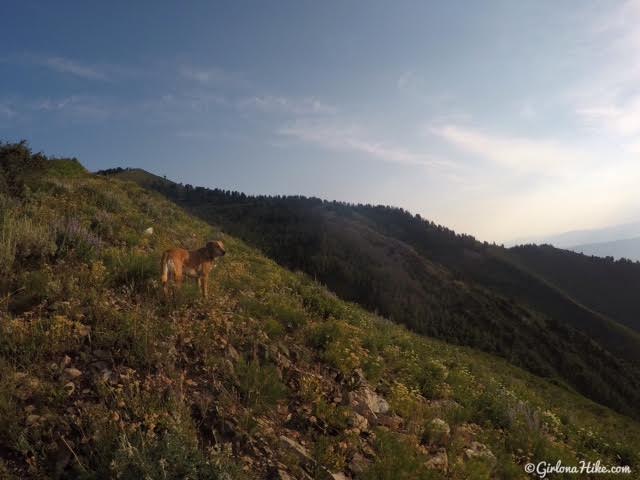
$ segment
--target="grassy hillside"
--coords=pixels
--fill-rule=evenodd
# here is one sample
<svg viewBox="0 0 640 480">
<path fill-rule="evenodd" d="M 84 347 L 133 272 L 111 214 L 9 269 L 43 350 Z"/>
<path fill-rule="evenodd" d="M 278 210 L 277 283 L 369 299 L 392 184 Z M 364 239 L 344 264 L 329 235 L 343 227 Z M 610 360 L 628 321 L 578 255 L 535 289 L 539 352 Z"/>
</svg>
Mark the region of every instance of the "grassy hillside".
<svg viewBox="0 0 640 480">
<path fill-rule="evenodd" d="M 240 241 L 220 233 L 158 196 L 131 183 L 90 175 L 74 161 L 34 159 L 24 145 L 0 147 L 0 268 L 4 273 L 0 293 L 0 478 L 333 478 L 392 479 L 451 478 L 526 478 L 521 466 L 529 461 L 562 459 L 568 465 L 585 458 L 640 469 L 640 424 L 488 355 L 416 335 L 338 299 L 304 275 L 286 271 Z M 194 285 L 188 286 L 169 302 L 160 297 L 157 281 L 159 253 L 169 245 L 196 246 L 213 237 L 223 239 L 229 252 L 211 277 L 212 299 L 199 299 Z"/>
<path fill-rule="evenodd" d="M 593 399 L 636 417 L 640 416 L 640 340 L 637 334 L 569 298 L 566 294 L 516 263 L 506 250 L 475 241 L 472 237 L 462 236 L 398 209 L 346 204 L 299 197 L 253 197 L 238 193 L 179 186 L 139 170 L 109 172 L 156 188 L 197 215 L 260 248 L 268 255 L 289 268 L 302 270 L 325 284 L 344 299 L 353 301 L 422 333 L 496 354 L 532 372 L 569 385 Z"/>
</svg>

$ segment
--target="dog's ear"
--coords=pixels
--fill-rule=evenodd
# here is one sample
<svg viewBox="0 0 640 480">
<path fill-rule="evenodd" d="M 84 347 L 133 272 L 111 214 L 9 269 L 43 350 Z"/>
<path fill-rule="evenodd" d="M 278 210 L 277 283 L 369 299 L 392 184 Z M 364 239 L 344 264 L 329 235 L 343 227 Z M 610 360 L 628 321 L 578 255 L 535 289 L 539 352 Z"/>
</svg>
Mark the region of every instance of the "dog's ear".
<svg viewBox="0 0 640 480">
<path fill-rule="evenodd" d="M 217 246 L 215 242 L 211 241 L 207 242 L 206 247 L 207 253 L 210 259 L 213 260 L 217 255 Z"/>
<path fill-rule="evenodd" d="M 222 241 L 217 241 L 216 244 L 218 248 L 219 254 L 219 256 L 223 256 L 227 253 L 226 252 L 224 245 Z"/>
</svg>

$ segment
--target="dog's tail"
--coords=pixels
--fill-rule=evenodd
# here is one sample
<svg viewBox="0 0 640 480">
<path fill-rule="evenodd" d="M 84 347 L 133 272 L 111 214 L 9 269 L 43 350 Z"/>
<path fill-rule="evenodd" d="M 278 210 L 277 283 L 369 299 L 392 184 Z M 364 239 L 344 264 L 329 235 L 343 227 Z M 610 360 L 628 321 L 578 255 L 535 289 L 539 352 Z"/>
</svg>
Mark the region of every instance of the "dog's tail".
<svg viewBox="0 0 640 480">
<path fill-rule="evenodd" d="M 161 280 L 164 285 L 168 282 L 169 272 L 169 265 L 170 259 L 169 254 L 168 252 L 164 252 L 161 259 Z"/>
</svg>

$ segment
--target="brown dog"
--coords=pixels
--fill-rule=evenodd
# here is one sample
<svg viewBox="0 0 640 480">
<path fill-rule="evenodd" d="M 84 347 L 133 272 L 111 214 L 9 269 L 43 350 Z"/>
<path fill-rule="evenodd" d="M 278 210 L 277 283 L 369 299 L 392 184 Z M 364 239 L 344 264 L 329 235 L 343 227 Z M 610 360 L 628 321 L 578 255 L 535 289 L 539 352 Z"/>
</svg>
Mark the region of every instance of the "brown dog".
<svg viewBox="0 0 640 480">
<path fill-rule="evenodd" d="M 224 246 L 221 241 L 210 241 L 202 248 L 192 251 L 179 248 L 172 248 L 163 253 L 161 263 L 161 279 L 165 295 L 169 294 L 168 282 L 171 277 L 177 286 L 181 286 L 185 275 L 189 277 L 197 278 L 198 285 L 205 299 L 208 294 L 208 288 L 207 284 L 208 276 L 214 266 L 215 259 L 226 254 Z"/>
</svg>

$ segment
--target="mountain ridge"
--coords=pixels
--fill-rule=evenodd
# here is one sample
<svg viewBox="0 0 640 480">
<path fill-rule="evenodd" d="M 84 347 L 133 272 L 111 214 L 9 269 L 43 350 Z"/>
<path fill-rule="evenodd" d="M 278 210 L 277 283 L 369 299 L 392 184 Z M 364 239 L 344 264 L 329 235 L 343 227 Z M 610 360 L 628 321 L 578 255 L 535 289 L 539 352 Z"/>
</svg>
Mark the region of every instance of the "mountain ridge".
<svg viewBox="0 0 640 480">
<path fill-rule="evenodd" d="M 78 163 L 33 158 L 24 145 L 0 145 L 0 261 L 5 275 L 0 286 L 5 302 L 0 310 L 0 475 L 9 478 L 123 478 L 266 479 L 309 478 L 383 480 L 526 478 L 524 463 L 559 458 L 567 465 L 586 460 L 638 468 L 639 423 L 486 353 L 422 337 L 339 299 L 304 274 L 287 271 L 242 242 L 193 217 L 158 194 L 128 182 L 88 174 Z M 163 300 L 157 284 L 159 252 L 171 244 L 191 248 L 212 237 L 224 239 L 228 253 L 211 280 L 211 299 L 199 299 L 189 284 L 171 301 Z M 11 177 L 11 189 L 2 181 Z"/>
<path fill-rule="evenodd" d="M 638 383 L 637 371 L 639 346 L 638 335 L 599 313 L 583 307 L 555 286 L 550 287 L 509 259 L 504 259 L 499 248 L 425 221 L 402 210 L 379 206 L 353 205 L 299 196 L 285 197 L 251 196 L 240 193 L 179 185 L 135 169 L 119 169 L 107 173 L 126 180 L 144 181 L 197 216 L 218 225 L 257 247 L 286 267 L 304 271 L 323 282 L 344 299 L 357 302 L 417 331 L 463 345 L 470 345 L 501 356 L 538 374 L 567 380 L 584 393 L 590 390 L 605 379 L 585 379 L 602 368 L 612 368 L 616 376 L 624 372 L 631 375 L 626 388 L 633 390 Z M 570 358 L 577 357 L 589 363 L 602 358 L 587 368 L 571 364 Z M 613 355 L 601 347 L 604 341 L 617 354 Z M 566 316 L 573 317 L 573 323 L 564 321 Z M 446 275 L 429 273 L 447 271 Z"/>
</svg>

